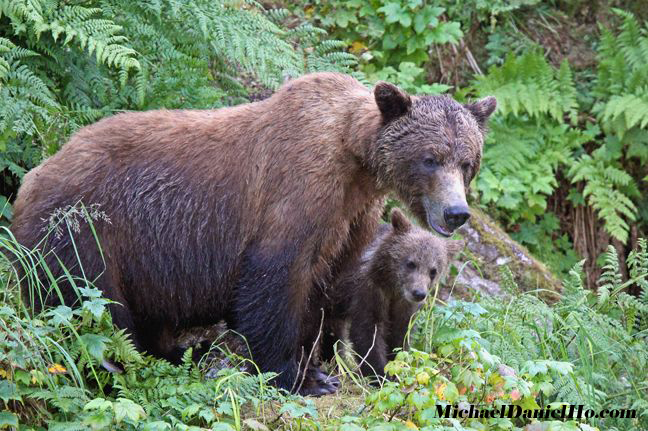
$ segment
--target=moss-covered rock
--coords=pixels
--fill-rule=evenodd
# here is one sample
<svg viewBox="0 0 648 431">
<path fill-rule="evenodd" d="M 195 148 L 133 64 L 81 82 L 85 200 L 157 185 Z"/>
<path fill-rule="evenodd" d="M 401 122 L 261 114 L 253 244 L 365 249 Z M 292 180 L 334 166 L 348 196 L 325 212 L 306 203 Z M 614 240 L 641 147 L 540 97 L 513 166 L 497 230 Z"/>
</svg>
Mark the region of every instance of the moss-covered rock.
<svg viewBox="0 0 648 431">
<path fill-rule="evenodd" d="M 556 298 L 556 294 L 561 288 L 561 283 L 546 266 L 533 257 L 527 249 L 515 241 L 486 214 L 478 209 L 472 208 L 470 221 L 459 229 L 459 233 L 467 243 L 465 250 L 453 264 L 457 270 L 446 282 L 439 295 L 444 301 L 450 297 L 471 298 L 476 291 L 483 295 L 502 295 L 506 294 L 503 284 L 506 275 L 502 270 L 506 265 L 518 286 L 526 291 L 537 290 L 542 297 L 550 300 Z"/>
</svg>

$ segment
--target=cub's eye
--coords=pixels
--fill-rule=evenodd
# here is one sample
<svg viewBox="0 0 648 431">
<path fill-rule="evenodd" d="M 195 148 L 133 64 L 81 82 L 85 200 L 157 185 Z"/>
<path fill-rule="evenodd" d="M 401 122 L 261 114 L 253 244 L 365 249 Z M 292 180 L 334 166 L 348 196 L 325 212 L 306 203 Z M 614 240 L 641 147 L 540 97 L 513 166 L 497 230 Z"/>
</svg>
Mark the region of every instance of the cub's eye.
<svg viewBox="0 0 648 431">
<path fill-rule="evenodd" d="M 461 166 L 462 171 L 467 174 L 470 172 L 471 166 L 469 163 L 463 163 Z"/>
<path fill-rule="evenodd" d="M 426 167 L 429 168 L 434 168 L 438 166 L 438 164 L 435 159 L 431 158 L 425 158 L 423 162 Z"/>
<path fill-rule="evenodd" d="M 437 269 L 433 268 L 430 271 L 430 278 L 433 279 L 436 277 L 437 273 Z"/>
<path fill-rule="evenodd" d="M 408 261 L 406 264 L 407 268 L 412 270 L 417 268 L 417 266 L 415 262 L 413 261 Z"/>
</svg>

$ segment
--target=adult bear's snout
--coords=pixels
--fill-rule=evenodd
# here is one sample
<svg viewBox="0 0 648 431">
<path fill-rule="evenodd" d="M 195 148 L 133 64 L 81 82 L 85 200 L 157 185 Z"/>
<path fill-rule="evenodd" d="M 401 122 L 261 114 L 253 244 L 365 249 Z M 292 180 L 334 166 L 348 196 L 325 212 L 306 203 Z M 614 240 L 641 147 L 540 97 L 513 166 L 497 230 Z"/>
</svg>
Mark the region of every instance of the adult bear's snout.
<svg viewBox="0 0 648 431">
<path fill-rule="evenodd" d="M 469 208 L 466 206 L 460 205 L 455 206 L 450 206 L 444 210 L 444 219 L 447 225 L 450 229 L 454 231 L 465 223 L 470 217 Z"/>
</svg>

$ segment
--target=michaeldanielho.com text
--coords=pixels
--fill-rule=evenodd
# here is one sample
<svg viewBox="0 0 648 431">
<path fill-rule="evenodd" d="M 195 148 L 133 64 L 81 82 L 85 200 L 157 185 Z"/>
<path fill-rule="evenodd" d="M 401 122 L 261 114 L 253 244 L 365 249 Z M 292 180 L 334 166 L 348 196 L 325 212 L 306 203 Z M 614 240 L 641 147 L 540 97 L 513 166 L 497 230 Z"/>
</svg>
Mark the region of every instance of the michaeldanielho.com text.
<svg viewBox="0 0 648 431">
<path fill-rule="evenodd" d="M 483 408 L 476 406 L 461 403 L 457 405 L 436 405 L 437 418 L 453 418 L 457 419 L 466 418 L 507 418 L 512 419 L 516 418 L 533 419 L 574 420 L 596 418 L 626 418 L 630 419 L 638 417 L 635 409 L 603 409 L 598 411 L 586 408 L 582 405 L 563 405 L 552 408 L 548 405 L 546 408 L 532 409 L 525 409 L 516 405 L 504 405 L 498 408 Z"/>
</svg>

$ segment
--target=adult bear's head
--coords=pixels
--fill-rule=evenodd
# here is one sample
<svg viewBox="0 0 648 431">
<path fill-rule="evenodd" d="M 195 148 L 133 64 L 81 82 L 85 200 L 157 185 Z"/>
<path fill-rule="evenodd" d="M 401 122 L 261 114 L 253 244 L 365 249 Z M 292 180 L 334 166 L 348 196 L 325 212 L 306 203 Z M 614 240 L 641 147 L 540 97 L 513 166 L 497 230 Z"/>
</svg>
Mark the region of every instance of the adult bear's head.
<svg viewBox="0 0 648 431">
<path fill-rule="evenodd" d="M 462 105 L 447 96 L 410 96 L 392 84 L 381 82 L 374 87 L 374 96 L 383 119 L 383 123 L 378 135 L 372 163 L 381 184 L 396 191 L 400 199 L 409 207 L 416 217 L 431 229 L 444 236 L 450 236 L 453 231 L 465 223 L 470 215 L 466 200 L 466 191 L 472 179 L 479 171 L 486 122 L 496 107 L 496 98 L 488 97 L 471 104 Z"/>
</svg>

